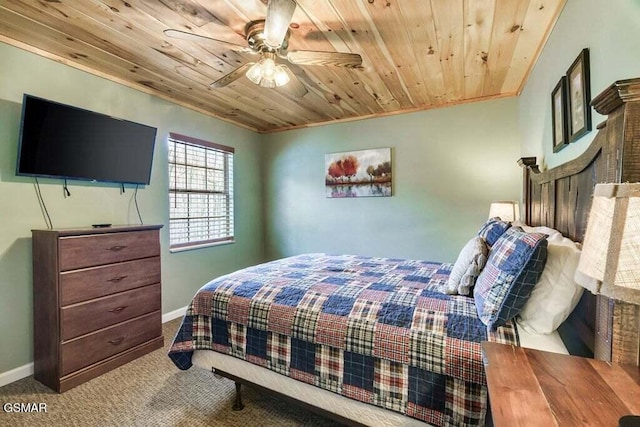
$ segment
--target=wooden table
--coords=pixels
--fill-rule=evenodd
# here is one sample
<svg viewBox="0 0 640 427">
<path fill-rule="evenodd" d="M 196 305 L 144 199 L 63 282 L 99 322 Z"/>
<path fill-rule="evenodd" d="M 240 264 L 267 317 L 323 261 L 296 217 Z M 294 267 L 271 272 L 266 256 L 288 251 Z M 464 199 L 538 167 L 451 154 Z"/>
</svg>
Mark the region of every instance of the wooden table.
<svg viewBox="0 0 640 427">
<path fill-rule="evenodd" d="M 640 367 L 611 364 L 603 361 L 559 354 L 484 341 L 482 345 L 492 414 L 495 427 L 512 426 L 618 426 L 618 419 L 624 415 L 640 415 Z"/>
</svg>

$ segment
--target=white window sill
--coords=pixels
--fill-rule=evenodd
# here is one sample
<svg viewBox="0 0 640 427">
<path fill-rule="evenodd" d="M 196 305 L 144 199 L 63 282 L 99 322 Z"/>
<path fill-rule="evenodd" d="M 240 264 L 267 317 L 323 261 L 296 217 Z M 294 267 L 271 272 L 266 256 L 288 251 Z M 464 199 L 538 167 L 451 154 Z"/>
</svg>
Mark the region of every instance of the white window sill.
<svg viewBox="0 0 640 427">
<path fill-rule="evenodd" d="M 177 253 L 187 251 L 204 248 L 218 246 L 226 245 L 235 243 L 235 240 L 227 240 L 229 241 L 214 242 L 210 243 L 196 244 L 182 247 L 170 248 L 170 253 Z"/>
</svg>

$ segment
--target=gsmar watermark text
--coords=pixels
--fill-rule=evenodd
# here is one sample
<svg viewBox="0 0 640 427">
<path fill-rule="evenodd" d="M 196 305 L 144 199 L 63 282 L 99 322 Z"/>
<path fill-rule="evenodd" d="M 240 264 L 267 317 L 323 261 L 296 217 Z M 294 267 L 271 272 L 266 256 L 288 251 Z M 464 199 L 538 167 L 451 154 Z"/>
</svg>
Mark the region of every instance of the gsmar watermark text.
<svg viewBox="0 0 640 427">
<path fill-rule="evenodd" d="M 47 404 L 45 403 L 27 402 L 29 403 L 4 403 L 2 407 L 4 412 L 11 413 L 31 413 L 35 412 L 39 413 L 43 412 L 47 413 Z"/>
</svg>

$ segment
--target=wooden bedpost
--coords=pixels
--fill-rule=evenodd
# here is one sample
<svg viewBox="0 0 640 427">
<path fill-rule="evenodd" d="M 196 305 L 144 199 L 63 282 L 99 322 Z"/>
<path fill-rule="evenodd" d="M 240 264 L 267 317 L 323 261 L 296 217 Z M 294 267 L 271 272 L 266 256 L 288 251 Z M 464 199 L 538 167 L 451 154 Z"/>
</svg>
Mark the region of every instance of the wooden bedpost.
<svg viewBox="0 0 640 427">
<path fill-rule="evenodd" d="M 527 224 L 532 224 L 531 199 L 531 192 L 532 188 L 531 183 L 531 168 L 537 168 L 536 161 L 536 157 L 522 157 L 517 162 L 523 169 L 523 187 L 522 191 L 523 203 L 523 216 L 522 220 Z"/>
<path fill-rule="evenodd" d="M 594 99 L 591 104 L 597 112 L 607 116 L 607 139 L 610 160 L 606 164 L 607 182 L 640 182 L 640 78 L 634 78 L 615 82 Z M 612 340 L 609 360 L 618 363 L 632 364 L 640 367 L 640 306 L 619 301 L 607 300 L 608 304 L 600 303 L 599 307 L 608 309 L 608 313 L 602 313 L 611 319 Z"/>
</svg>

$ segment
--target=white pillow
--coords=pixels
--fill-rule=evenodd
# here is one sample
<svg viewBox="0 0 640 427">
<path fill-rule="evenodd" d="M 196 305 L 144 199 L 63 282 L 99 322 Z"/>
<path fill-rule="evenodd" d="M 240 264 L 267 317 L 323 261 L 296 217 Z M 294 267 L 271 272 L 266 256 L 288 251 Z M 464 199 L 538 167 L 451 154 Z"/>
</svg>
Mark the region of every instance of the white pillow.
<svg viewBox="0 0 640 427">
<path fill-rule="evenodd" d="M 542 274 L 531 295 L 517 319 L 517 324 L 530 333 L 548 334 L 556 330 L 559 326 L 569 315 L 578 303 L 584 289 L 574 281 L 574 275 L 578 265 L 581 251 L 573 241 L 556 232 L 551 234 L 548 239 L 547 258 L 546 264 Z"/>
<path fill-rule="evenodd" d="M 460 252 L 451 272 L 447 283 L 445 287 L 445 293 L 452 294 L 469 295 L 476 280 L 486 263 L 487 259 L 488 249 L 483 238 L 478 235 L 469 240 Z"/>
</svg>

